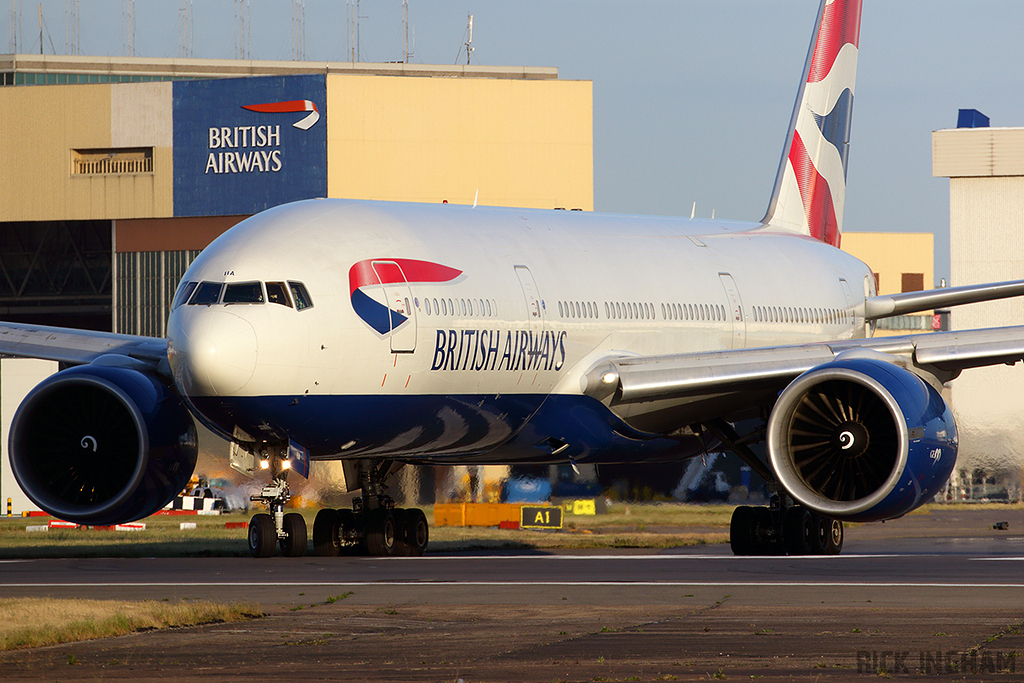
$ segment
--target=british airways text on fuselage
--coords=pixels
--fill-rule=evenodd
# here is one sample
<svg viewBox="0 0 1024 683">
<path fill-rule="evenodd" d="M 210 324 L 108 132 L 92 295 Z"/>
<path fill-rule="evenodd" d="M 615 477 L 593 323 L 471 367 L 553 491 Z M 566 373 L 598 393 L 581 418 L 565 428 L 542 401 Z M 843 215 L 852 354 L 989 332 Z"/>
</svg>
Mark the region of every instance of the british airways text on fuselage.
<svg viewBox="0 0 1024 683">
<path fill-rule="evenodd" d="M 521 371 L 528 370 L 559 371 L 563 368 L 566 357 L 565 344 L 568 332 L 562 331 L 505 330 L 484 329 L 449 330 L 437 329 L 435 339 L 435 346 L 431 371 L 457 370 L 476 371 Z"/>
</svg>

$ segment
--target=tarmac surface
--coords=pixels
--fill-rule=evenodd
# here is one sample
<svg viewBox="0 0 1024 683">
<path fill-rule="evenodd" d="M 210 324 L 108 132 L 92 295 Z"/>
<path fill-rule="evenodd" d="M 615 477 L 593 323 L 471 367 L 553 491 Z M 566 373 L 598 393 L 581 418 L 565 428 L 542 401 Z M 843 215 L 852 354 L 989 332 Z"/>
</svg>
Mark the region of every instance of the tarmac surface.
<svg viewBox="0 0 1024 683">
<path fill-rule="evenodd" d="M 1024 581 L 1024 520 L 1019 510 L 939 510 L 879 525 L 858 525 L 848 530 L 845 552 L 837 557 L 733 557 L 725 545 L 665 550 L 429 554 L 423 558 L 293 558 L 105 559 L 0 561 L 0 595 L 143 599 L 201 599 L 258 601 L 268 615 L 260 620 L 157 632 L 0 654 L 3 680 L 110 680 L 240 679 L 390 681 L 630 681 L 749 679 L 808 681 L 866 680 L 867 676 L 971 681 L 1024 679 Z M 1009 521 L 1008 531 L 991 529 L 998 521 Z"/>
</svg>

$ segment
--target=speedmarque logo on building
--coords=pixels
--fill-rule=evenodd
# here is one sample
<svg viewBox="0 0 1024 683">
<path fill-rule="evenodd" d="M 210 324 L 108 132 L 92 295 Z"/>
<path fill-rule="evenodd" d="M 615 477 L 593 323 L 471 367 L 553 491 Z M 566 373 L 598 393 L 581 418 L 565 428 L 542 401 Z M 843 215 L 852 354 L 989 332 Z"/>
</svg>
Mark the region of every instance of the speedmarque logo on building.
<svg viewBox="0 0 1024 683">
<path fill-rule="evenodd" d="M 279 172 L 282 168 L 281 125 L 228 126 L 212 127 L 208 128 L 209 153 L 204 173 L 218 173 Z M 314 103 L 307 99 L 248 105 L 242 105 L 242 109 L 260 113 L 274 114 L 300 112 L 310 112 L 306 116 L 292 123 L 293 127 L 306 131 L 319 121 L 320 115 Z M 213 151 L 225 149 L 242 151 Z"/>
</svg>

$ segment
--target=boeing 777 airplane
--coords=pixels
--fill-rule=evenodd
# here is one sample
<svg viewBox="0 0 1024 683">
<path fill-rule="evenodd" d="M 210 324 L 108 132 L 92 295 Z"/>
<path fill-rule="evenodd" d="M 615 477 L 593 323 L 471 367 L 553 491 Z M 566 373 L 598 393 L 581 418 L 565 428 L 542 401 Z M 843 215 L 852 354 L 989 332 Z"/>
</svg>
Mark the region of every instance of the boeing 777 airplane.
<svg viewBox="0 0 1024 683">
<path fill-rule="evenodd" d="M 230 442 L 234 467 L 268 477 L 259 498 L 272 512 L 254 515 L 248 531 L 252 555 L 303 554 L 308 535 L 302 516 L 284 512 L 290 472 L 307 475 L 310 460 L 342 460 L 349 489 L 360 491 L 351 509 L 318 511 L 311 533 L 316 554 L 331 556 L 357 547 L 373 555 L 421 555 L 428 544 L 428 523 L 420 510 L 396 508 L 386 482 L 403 464 L 619 464 L 685 459 L 715 449 L 728 449 L 770 483 L 771 505 L 735 509 L 730 541 L 735 554 L 840 553 L 844 523 L 898 518 L 932 498 L 946 483 L 957 457 L 957 426 L 940 390 L 963 370 L 1024 359 L 1024 326 L 871 339 L 875 321 L 884 317 L 1024 294 L 1024 281 L 877 296 L 870 267 L 839 249 L 861 10 L 861 0 L 822 0 L 767 215 L 756 223 L 521 209 L 323 199 L 281 205 L 243 221 L 210 244 L 188 268 L 176 293 L 165 339 L 0 323 L 0 353 L 72 364 L 36 387 L 22 402 L 11 427 L 10 458 L 17 480 L 34 502 L 56 517 L 85 524 L 110 524 L 138 519 L 161 509 L 184 487 L 196 464 L 196 420 Z M 749 446 L 765 440 L 766 460 Z"/>
</svg>

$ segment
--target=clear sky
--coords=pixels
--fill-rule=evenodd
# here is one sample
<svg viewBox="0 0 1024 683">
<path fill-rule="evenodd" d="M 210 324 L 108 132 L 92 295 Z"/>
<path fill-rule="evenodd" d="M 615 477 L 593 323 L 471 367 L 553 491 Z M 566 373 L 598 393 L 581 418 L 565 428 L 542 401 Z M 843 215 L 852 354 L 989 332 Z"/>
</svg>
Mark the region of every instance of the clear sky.
<svg viewBox="0 0 1024 683">
<path fill-rule="evenodd" d="M 763 214 L 770 194 L 819 0 L 685 0 L 632 2 L 595 0 L 408 0 L 416 63 L 454 63 L 464 40 L 467 14 L 474 14 L 473 62 L 488 65 L 555 66 L 561 78 L 593 80 L 595 208 L 600 211 L 688 216 L 695 200 L 698 216 L 758 220 Z M 978 0 L 946 4 L 931 0 L 864 0 L 845 218 L 845 230 L 931 232 L 936 234 L 936 278 L 948 276 L 948 180 L 931 177 L 931 131 L 955 126 L 958 108 L 976 108 L 991 117 L 993 126 L 1024 126 L 1024 3 L 1020 0 Z M 312 60 L 345 60 L 349 51 L 346 0 L 305 0 L 305 57 Z M 403 50 L 401 0 L 360 0 L 360 60 L 399 61 Z M 249 1 L 249 53 L 255 60 L 292 58 L 292 3 L 287 0 Z M 179 0 L 136 0 L 134 44 L 137 56 L 179 57 Z M 198 0 L 193 5 L 194 57 L 235 58 L 235 0 Z M 124 47 L 122 0 L 81 0 L 79 54 L 121 55 Z M 66 0 L 43 0 L 44 52 L 66 52 Z M 39 52 L 38 2 L 22 0 L 22 52 Z M 0 41 L 10 35 L 9 13 L 0 16 Z"/>
</svg>

